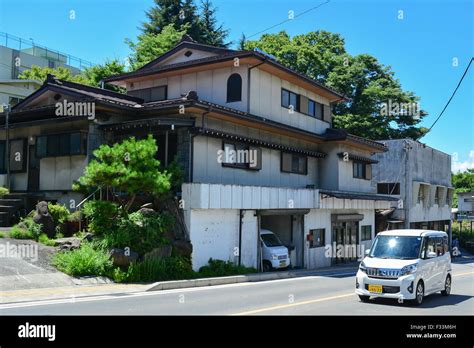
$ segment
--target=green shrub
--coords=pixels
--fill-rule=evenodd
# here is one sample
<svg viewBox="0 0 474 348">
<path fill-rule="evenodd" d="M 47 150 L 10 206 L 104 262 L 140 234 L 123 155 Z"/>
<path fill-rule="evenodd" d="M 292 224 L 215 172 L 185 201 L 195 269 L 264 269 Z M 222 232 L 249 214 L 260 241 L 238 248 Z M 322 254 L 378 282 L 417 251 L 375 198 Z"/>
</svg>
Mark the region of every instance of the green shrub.
<svg viewBox="0 0 474 348">
<path fill-rule="evenodd" d="M 172 280 L 186 279 L 191 278 L 195 275 L 192 269 L 190 260 L 181 256 L 174 256 L 164 259 L 150 258 L 137 262 L 132 263 L 126 271 L 117 269 L 112 272 L 115 282 L 146 282 Z"/>
<path fill-rule="evenodd" d="M 64 205 L 58 204 L 48 203 L 48 208 L 49 212 L 53 219 L 56 224 L 61 224 L 67 221 L 68 218 L 70 214 L 69 210 Z"/>
<path fill-rule="evenodd" d="M 78 210 L 69 215 L 67 219 L 68 222 L 77 222 L 81 221 L 82 217 L 81 212 L 82 211 Z"/>
<path fill-rule="evenodd" d="M 2 197 L 6 195 L 7 194 L 9 194 L 9 190 L 8 189 L 4 187 L 0 187 L 0 197 Z"/>
<path fill-rule="evenodd" d="M 49 237 L 45 234 L 41 234 L 38 238 L 38 242 L 47 246 L 54 246 L 55 244 L 54 240 L 47 238 Z"/>
<path fill-rule="evenodd" d="M 64 234 L 60 232 L 58 232 L 56 233 L 54 238 L 57 239 L 64 238 Z"/>
<path fill-rule="evenodd" d="M 84 205 L 84 209 L 83 211 L 85 216 L 89 221 L 89 230 L 94 233 L 98 236 L 106 234 L 116 229 L 117 225 L 117 221 L 119 217 L 119 211 L 118 206 L 114 203 L 108 201 L 96 200 L 91 201 L 87 201 Z"/>
<path fill-rule="evenodd" d="M 105 249 L 95 247 L 90 243 L 83 243 L 80 248 L 69 252 L 62 252 L 55 255 L 53 259 L 53 263 L 60 271 L 73 276 L 85 276 L 89 275 L 98 276 L 108 276 L 113 270 L 113 265 L 108 253 Z"/>
<path fill-rule="evenodd" d="M 18 224 L 13 226 L 10 235 L 11 238 L 22 239 L 32 239 L 37 240 L 42 233 L 42 225 L 34 222 L 32 218 L 27 217 L 23 219 Z"/>
<path fill-rule="evenodd" d="M 199 269 L 199 276 L 206 277 L 217 277 L 224 276 L 239 275 L 243 274 L 254 273 L 258 271 L 254 268 L 250 268 L 243 266 L 238 266 L 229 261 L 217 260 L 210 258 L 208 262 L 208 265 L 204 266 Z"/>
<path fill-rule="evenodd" d="M 5 234 L 1 232 L 0 233 L 0 238 L 5 238 Z"/>
</svg>

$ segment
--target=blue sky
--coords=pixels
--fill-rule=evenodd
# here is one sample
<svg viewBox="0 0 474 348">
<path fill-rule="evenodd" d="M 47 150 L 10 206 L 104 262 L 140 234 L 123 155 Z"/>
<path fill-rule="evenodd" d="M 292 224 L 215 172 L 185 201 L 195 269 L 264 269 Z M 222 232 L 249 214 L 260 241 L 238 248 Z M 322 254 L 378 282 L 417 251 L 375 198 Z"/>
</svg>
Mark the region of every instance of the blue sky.
<svg viewBox="0 0 474 348">
<path fill-rule="evenodd" d="M 268 32 L 276 32 L 285 29 L 292 35 L 320 29 L 339 33 L 345 38 L 347 51 L 352 54 L 368 53 L 378 58 L 383 64 L 392 66 L 404 89 L 414 91 L 421 99 L 421 108 L 430 112 L 424 121 L 424 126 L 430 126 L 444 106 L 455 87 L 474 52 L 473 4 L 472 0 L 331 0 L 328 4 Z M 32 38 L 35 42 L 96 63 L 101 63 L 107 58 L 126 59 L 128 48 L 124 42 L 125 38 L 135 38 L 139 31 L 138 27 L 145 18 L 144 11 L 152 5 L 153 0 L 0 0 L 0 31 L 28 39 Z M 434 148 L 454 155 L 455 169 L 474 166 L 474 107 L 473 98 L 474 66 L 473 64 L 461 87 L 443 116 L 430 133 L 421 140 Z M 243 32 L 248 36 L 287 19 L 290 10 L 297 14 L 324 2 L 324 0 L 213 0 L 218 9 L 218 18 L 230 31 L 229 40 L 237 40 Z M 70 19 L 71 10 L 75 11 L 75 19 Z M 403 19 L 399 19 L 399 11 L 403 11 Z M 456 58 L 459 66 L 452 66 Z"/>
</svg>

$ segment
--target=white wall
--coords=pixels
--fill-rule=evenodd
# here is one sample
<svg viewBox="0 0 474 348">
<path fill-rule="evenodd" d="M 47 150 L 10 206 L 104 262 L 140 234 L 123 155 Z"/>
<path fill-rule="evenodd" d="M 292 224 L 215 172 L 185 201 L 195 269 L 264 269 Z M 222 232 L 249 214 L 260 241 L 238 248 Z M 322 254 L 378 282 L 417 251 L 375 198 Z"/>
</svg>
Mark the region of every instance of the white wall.
<svg viewBox="0 0 474 348">
<path fill-rule="evenodd" d="M 70 190 L 73 182 L 83 175 L 83 172 L 87 164 L 87 160 L 86 156 L 66 156 L 62 157 L 56 157 L 44 158 L 40 160 L 40 190 Z"/>
</svg>

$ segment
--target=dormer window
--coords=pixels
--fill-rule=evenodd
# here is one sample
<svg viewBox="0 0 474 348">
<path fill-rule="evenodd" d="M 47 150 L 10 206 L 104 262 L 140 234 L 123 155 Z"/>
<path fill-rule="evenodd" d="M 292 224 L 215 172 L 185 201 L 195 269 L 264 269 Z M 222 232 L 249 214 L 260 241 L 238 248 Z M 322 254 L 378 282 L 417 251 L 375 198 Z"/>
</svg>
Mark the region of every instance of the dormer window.
<svg viewBox="0 0 474 348">
<path fill-rule="evenodd" d="M 227 82 L 227 103 L 241 101 L 242 99 L 242 79 L 240 75 L 236 73 L 235 73 L 231 75 L 230 75 Z"/>
</svg>

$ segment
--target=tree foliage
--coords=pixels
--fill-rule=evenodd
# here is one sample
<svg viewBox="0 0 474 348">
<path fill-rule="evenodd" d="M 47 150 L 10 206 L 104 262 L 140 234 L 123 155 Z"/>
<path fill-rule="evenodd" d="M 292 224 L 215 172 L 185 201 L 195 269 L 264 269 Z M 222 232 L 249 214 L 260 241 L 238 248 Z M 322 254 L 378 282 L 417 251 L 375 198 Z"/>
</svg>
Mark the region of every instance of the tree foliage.
<svg viewBox="0 0 474 348">
<path fill-rule="evenodd" d="M 420 100 L 413 92 L 403 90 L 399 80 L 395 76 L 390 66 L 383 65 L 373 56 L 366 54 L 352 56 L 345 50 L 345 41 L 340 35 L 321 30 L 295 36 L 291 38 L 285 31 L 275 34 L 264 34 L 259 40 L 243 42 L 246 49 L 258 48 L 274 56 L 283 64 L 299 72 L 307 75 L 326 85 L 335 89 L 352 100 L 338 103 L 334 109 L 334 127 L 343 128 L 354 134 L 372 139 L 418 138 L 427 131 L 419 125 L 426 113 L 422 110 L 417 118 L 401 113 L 382 112 L 384 103 L 403 105 L 409 103 L 416 103 Z"/>
<path fill-rule="evenodd" d="M 79 180 L 80 184 L 87 187 L 113 187 L 117 191 L 127 193 L 129 198 L 125 208 L 126 212 L 130 208 L 138 193 L 147 193 L 153 195 L 157 195 L 167 192 L 170 188 L 170 174 L 160 169 L 160 163 L 155 157 L 158 148 L 155 141 L 150 134 L 147 139 L 141 140 L 137 140 L 133 137 L 125 140 L 112 146 L 102 145 L 93 153 L 96 158 L 89 163 L 85 170 L 84 174 Z"/>
<path fill-rule="evenodd" d="M 176 31 L 181 31 L 185 28 L 185 32 L 198 42 L 216 46 L 225 46 L 224 41 L 228 34 L 228 32 L 222 25 L 218 25 L 216 17 L 216 9 L 212 4 L 210 0 L 202 0 L 199 9 L 193 0 L 154 0 L 154 6 L 149 9 L 146 13 L 147 21 L 142 24 L 142 34 L 159 35 L 168 25 L 172 25 Z"/>
<path fill-rule="evenodd" d="M 55 76 L 59 79 L 79 83 L 85 84 L 89 84 L 86 78 L 82 74 L 77 75 L 73 75 L 70 70 L 64 67 L 53 68 L 45 67 L 41 67 L 36 65 L 32 65 L 31 69 L 26 70 L 22 72 L 19 76 L 20 79 L 35 80 L 43 83 L 46 79 L 48 74 L 51 74 Z"/>
</svg>

